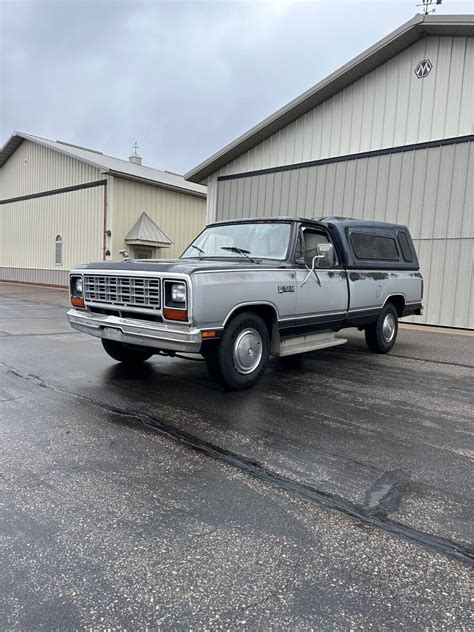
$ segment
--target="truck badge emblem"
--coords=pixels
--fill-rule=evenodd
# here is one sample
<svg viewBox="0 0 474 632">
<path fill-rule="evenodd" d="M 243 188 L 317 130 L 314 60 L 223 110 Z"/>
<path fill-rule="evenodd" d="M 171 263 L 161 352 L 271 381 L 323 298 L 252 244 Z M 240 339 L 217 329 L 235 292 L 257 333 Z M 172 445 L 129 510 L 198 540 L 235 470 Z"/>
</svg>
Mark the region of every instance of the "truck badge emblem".
<svg viewBox="0 0 474 632">
<path fill-rule="evenodd" d="M 295 286 L 293 285 L 279 285 L 278 288 L 278 293 L 285 293 L 290 292 L 290 293 L 295 291 Z"/>
</svg>

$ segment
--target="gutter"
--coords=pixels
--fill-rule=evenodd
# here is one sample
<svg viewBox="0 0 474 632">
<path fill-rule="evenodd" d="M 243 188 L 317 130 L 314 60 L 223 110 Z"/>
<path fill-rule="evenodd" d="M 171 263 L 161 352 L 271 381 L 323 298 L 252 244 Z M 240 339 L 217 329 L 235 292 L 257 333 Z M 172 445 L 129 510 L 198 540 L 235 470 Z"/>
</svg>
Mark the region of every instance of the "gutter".
<svg viewBox="0 0 474 632">
<path fill-rule="evenodd" d="M 136 182 L 143 183 L 160 188 L 178 192 L 200 198 L 205 199 L 207 198 L 207 192 L 200 192 L 187 188 L 154 180 L 142 177 L 135 176 L 131 174 L 127 174 L 113 170 L 106 171 L 103 171 L 102 174 Z"/>
</svg>

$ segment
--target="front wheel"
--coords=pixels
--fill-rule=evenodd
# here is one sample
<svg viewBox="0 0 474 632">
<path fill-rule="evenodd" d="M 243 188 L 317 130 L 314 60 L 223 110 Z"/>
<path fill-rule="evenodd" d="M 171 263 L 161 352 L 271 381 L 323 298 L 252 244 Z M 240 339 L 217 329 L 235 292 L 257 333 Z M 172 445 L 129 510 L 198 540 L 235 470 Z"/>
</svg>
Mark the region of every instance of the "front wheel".
<svg viewBox="0 0 474 632">
<path fill-rule="evenodd" d="M 102 338 L 102 344 L 108 355 L 114 359 L 127 365 L 138 365 L 146 361 L 153 355 L 153 351 L 137 348 L 120 342 Z"/>
<path fill-rule="evenodd" d="M 396 309 L 393 304 L 388 303 L 384 308 L 374 323 L 366 328 L 365 333 L 366 343 L 370 350 L 377 353 L 387 353 L 393 346 L 396 340 L 398 332 L 398 314 Z"/>
<path fill-rule="evenodd" d="M 264 373 L 268 362 L 270 351 L 270 338 L 268 329 L 263 319 L 257 314 L 250 312 L 246 312 L 236 316 L 227 326 L 221 339 L 216 347 L 205 355 L 206 362 L 210 376 L 219 384 L 225 386 L 231 390 L 242 390 L 252 387 L 260 380 Z"/>
</svg>

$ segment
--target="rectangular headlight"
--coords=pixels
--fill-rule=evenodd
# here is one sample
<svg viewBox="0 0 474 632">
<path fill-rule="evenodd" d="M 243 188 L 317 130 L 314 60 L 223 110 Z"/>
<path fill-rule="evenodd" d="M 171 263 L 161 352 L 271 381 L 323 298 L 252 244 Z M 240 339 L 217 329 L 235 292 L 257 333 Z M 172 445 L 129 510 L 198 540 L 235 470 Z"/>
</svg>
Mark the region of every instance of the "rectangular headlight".
<svg viewBox="0 0 474 632">
<path fill-rule="evenodd" d="M 71 276 L 70 281 L 70 300 L 72 305 L 76 307 L 85 307 L 83 295 L 83 280 L 82 276 Z"/>
<path fill-rule="evenodd" d="M 173 283 L 171 286 L 171 301 L 178 303 L 185 303 L 186 299 L 186 287 L 184 283 Z"/>
<path fill-rule="evenodd" d="M 83 295 L 83 280 L 82 276 L 75 276 L 75 275 L 70 277 L 70 294 L 77 297 Z"/>
</svg>

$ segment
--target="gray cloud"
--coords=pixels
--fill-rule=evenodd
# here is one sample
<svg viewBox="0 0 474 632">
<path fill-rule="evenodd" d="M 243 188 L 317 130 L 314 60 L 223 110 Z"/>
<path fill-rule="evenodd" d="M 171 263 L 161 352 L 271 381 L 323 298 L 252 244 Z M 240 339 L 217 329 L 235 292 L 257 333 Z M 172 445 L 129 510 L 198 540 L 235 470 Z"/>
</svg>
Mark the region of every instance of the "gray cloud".
<svg viewBox="0 0 474 632">
<path fill-rule="evenodd" d="M 232 2 L 224 0 L 209 2 L 163 2 L 135 0 L 52 0 L 21 1 L 0 0 L 0 131 L 2 143 L 14 129 L 89 146 L 126 159 L 136 139 L 145 164 L 182 172 L 186 171 L 411 17 L 416 11 L 416 1 L 318 1 Z M 472 12 L 472 1 L 446 0 L 440 12 Z"/>
</svg>

